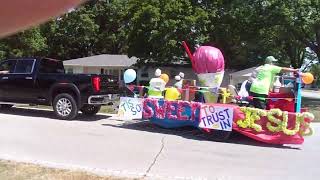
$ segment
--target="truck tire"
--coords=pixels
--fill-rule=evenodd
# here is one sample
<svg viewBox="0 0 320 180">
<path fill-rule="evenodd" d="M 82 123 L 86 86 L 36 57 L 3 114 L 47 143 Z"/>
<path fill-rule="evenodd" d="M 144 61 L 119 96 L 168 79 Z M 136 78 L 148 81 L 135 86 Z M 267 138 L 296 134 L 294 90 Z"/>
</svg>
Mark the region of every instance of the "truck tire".
<svg viewBox="0 0 320 180">
<path fill-rule="evenodd" d="M 85 115 L 91 116 L 96 114 L 100 111 L 101 107 L 100 105 L 91 105 L 87 104 L 85 105 L 79 110 Z"/>
<path fill-rule="evenodd" d="M 75 118 L 78 114 L 78 110 L 79 110 L 75 99 L 72 95 L 65 93 L 61 93 L 63 94 L 57 94 L 59 95 L 55 96 L 53 103 L 53 108 L 56 115 L 59 119 L 66 120 L 71 120 Z"/>
<path fill-rule="evenodd" d="M 10 104 L 0 104 L 0 109 L 6 110 L 11 108 L 12 107 L 14 106 Z"/>
</svg>

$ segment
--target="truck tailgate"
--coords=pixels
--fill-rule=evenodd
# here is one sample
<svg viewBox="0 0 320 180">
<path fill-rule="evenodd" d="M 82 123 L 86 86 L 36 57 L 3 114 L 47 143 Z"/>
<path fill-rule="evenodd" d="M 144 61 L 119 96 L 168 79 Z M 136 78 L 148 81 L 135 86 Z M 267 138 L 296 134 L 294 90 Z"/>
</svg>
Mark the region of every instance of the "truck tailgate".
<svg viewBox="0 0 320 180">
<path fill-rule="evenodd" d="M 101 77 L 100 86 L 101 90 L 100 91 L 101 93 L 112 94 L 118 94 L 119 92 L 119 86 L 118 77 L 110 75 L 99 75 L 100 79 Z"/>
</svg>

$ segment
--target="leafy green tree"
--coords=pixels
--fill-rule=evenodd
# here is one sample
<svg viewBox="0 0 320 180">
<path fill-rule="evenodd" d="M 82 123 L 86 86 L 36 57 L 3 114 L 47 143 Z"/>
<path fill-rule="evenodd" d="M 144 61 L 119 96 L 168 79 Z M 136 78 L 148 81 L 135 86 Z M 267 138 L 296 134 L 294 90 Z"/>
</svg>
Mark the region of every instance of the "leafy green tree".
<svg viewBox="0 0 320 180">
<path fill-rule="evenodd" d="M 47 47 L 46 41 L 47 41 L 46 37 L 43 36 L 41 32 L 39 27 L 35 27 L 35 28 L 30 29 L 11 36 L 7 38 L 0 41 L 0 55 L 1 59 L 7 58 L 22 57 L 30 57 L 39 56 L 43 55 Z"/>
<path fill-rule="evenodd" d="M 316 85 L 319 87 L 320 83 L 320 64 L 313 64 L 311 67 L 310 71 L 314 76 Z"/>
<path fill-rule="evenodd" d="M 144 1 L 134 0 L 130 0 L 128 6 L 129 6 L 128 11 L 129 26 L 128 33 L 128 44 L 129 48 L 128 51 L 129 55 L 135 55 L 143 60 L 156 61 L 160 63 L 167 63 L 180 58 L 185 54 L 180 43 L 184 40 L 189 40 L 192 45 L 201 44 L 207 41 L 208 35 L 206 34 L 208 21 L 208 12 L 203 9 L 197 4 L 192 4 L 192 2 L 188 0 L 178 0 L 174 1 L 170 0 L 148 0 Z"/>
</svg>

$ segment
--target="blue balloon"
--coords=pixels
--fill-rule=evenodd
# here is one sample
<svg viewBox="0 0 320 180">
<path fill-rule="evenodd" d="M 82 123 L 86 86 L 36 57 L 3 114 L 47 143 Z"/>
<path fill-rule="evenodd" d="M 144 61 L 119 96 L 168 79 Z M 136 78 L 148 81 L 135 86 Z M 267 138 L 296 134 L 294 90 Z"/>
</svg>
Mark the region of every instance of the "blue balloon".
<svg viewBox="0 0 320 180">
<path fill-rule="evenodd" d="M 124 73 L 124 82 L 126 83 L 130 83 L 134 81 L 136 79 L 137 75 L 135 70 L 131 69 L 127 69 Z"/>
</svg>

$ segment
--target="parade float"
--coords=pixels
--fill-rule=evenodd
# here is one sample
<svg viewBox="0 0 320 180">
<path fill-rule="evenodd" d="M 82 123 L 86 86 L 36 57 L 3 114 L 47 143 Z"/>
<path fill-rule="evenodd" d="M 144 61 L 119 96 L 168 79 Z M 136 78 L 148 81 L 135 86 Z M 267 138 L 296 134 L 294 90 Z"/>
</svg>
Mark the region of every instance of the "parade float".
<svg viewBox="0 0 320 180">
<path fill-rule="evenodd" d="M 301 108 L 301 82 L 310 83 L 313 81 L 313 76 L 309 73 L 304 74 L 300 73 L 287 77 L 283 76 L 282 80 L 289 80 L 292 86 L 284 87 L 278 92 L 270 92 L 267 98 L 267 110 L 250 107 L 250 100 L 257 97 L 245 97 L 249 103 L 243 103 L 243 99 L 238 94 L 232 93 L 232 89 L 220 87 L 224 73 L 224 57 L 220 50 L 214 47 L 208 46 L 201 46 L 192 54 L 184 41 L 183 44 L 191 61 L 193 69 L 197 76 L 199 81 L 199 85 L 197 85 L 195 80 L 181 80 L 182 87 L 165 87 L 169 79 L 168 75 L 156 71 L 156 78 L 151 79 L 149 86 L 126 85 L 134 93 L 133 97 L 121 97 L 118 116 L 125 119 L 146 119 L 159 126 L 166 128 L 175 128 L 187 126 L 198 128 L 209 136 L 216 136 L 218 140 L 226 140 L 233 130 L 255 140 L 271 144 L 302 144 L 304 141 L 304 137 L 312 135 L 313 131 L 310 123 L 314 119 L 314 115 Z M 131 69 L 124 72 L 124 79 L 125 83 L 132 83 L 136 78 L 136 72 Z M 155 96 L 154 92 L 158 92 L 159 96 Z"/>
</svg>

